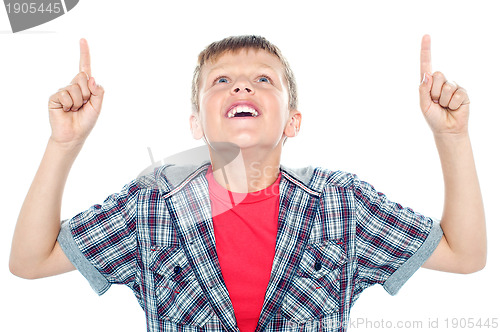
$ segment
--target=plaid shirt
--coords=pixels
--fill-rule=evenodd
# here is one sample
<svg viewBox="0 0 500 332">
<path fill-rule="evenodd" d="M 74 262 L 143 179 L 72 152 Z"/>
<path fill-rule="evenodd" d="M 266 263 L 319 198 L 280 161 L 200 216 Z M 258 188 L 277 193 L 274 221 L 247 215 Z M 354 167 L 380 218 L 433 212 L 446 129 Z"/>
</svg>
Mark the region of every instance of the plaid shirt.
<svg viewBox="0 0 500 332">
<path fill-rule="evenodd" d="M 381 284 L 392 296 L 432 253 L 443 235 L 438 223 L 396 203 L 391 202 L 382 194 L 352 174 L 316 168 L 290 169 L 281 167 L 282 175 L 279 187 L 280 203 L 277 238 L 271 275 L 256 331 L 345 331 L 348 324 L 350 308 L 364 289 L 374 284 Z M 124 284 L 131 288 L 146 314 L 148 331 L 238 331 L 230 298 L 224 283 L 217 257 L 206 174 L 209 162 L 198 167 L 166 165 L 129 183 L 119 193 L 109 196 L 102 205 L 96 205 L 63 223 L 58 239 L 65 253 L 79 271 L 85 276 L 98 294 L 102 294 L 113 284 Z"/>
</svg>

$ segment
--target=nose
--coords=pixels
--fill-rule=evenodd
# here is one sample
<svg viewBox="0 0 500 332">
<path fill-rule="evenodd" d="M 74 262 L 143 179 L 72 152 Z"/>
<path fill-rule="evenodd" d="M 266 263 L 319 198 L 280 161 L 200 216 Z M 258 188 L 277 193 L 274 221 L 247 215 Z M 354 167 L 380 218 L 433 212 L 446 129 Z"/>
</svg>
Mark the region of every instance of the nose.
<svg viewBox="0 0 500 332">
<path fill-rule="evenodd" d="M 233 93 L 238 93 L 240 91 L 245 91 L 249 93 L 252 93 L 252 90 L 251 89 L 247 87 L 243 89 L 238 88 L 240 87 L 236 87 L 233 89 Z"/>
<path fill-rule="evenodd" d="M 251 83 L 246 79 L 240 78 L 242 79 L 238 79 L 234 84 L 232 90 L 232 94 L 246 93 L 250 94 L 254 94 L 254 91 L 252 87 L 251 88 Z"/>
</svg>

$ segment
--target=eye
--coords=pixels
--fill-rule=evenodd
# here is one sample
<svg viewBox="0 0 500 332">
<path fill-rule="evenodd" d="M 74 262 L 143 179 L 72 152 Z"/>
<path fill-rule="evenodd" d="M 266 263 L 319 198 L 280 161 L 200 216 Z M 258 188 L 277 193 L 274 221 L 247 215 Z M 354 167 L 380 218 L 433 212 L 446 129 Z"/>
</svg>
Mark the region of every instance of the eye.
<svg viewBox="0 0 500 332">
<path fill-rule="evenodd" d="M 228 83 L 229 81 L 227 77 L 226 77 L 220 76 L 222 77 L 217 77 L 214 81 L 214 83 Z"/>
<path fill-rule="evenodd" d="M 271 83 L 272 81 L 268 76 L 264 75 L 263 75 L 258 78 L 258 82 L 262 82 Z"/>
</svg>

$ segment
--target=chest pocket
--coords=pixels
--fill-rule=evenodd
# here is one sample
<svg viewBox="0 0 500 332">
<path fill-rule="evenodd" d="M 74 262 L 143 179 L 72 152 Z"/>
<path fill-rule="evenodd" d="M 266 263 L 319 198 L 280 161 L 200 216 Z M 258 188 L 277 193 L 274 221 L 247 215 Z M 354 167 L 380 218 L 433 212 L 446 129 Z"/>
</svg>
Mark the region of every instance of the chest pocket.
<svg viewBox="0 0 500 332">
<path fill-rule="evenodd" d="M 284 299 L 281 310 L 284 317 L 297 323 L 301 323 L 311 320 L 321 318 L 339 310 L 339 306 L 341 287 L 341 273 L 346 262 L 346 256 L 343 244 L 336 241 L 328 241 L 309 245 L 308 244 L 291 285 Z"/>
<path fill-rule="evenodd" d="M 181 247 L 153 247 L 150 251 L 149 267 L 152 273 L 154 281 L 157 311 L 160 319 L 169 320 L 176 323 L 186 325 L 203 326 L 210 318 L 214 314 L 205 296 Z"/>
</svg>

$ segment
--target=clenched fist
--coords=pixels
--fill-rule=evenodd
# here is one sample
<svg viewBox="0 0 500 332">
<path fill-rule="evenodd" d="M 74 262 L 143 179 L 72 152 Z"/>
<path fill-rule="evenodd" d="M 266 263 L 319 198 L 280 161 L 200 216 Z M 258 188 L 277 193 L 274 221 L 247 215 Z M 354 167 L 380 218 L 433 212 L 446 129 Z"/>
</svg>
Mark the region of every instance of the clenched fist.
<svg viewBox="0 0 500 332">
<path fill-rule="evenodd" d="M 86 40 L 82 38 L 80 41 L 80 59 L 79 72 L 73 79 L 69 85 L 60 89 L 48 99 L 49 117 L 52 130 L 51 139 L 56 142 L 66 144 L 82 144 L 94 126 L 100 113 L 104 94 L 104 90 L 102 86 L 96 84 L 95 78 L 91 74 L 91 68 L 89 48 Z"/>
</svg>

